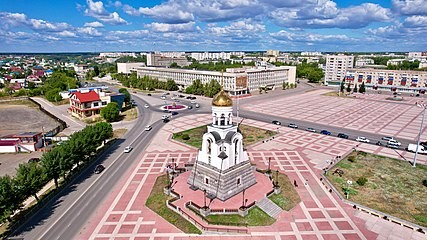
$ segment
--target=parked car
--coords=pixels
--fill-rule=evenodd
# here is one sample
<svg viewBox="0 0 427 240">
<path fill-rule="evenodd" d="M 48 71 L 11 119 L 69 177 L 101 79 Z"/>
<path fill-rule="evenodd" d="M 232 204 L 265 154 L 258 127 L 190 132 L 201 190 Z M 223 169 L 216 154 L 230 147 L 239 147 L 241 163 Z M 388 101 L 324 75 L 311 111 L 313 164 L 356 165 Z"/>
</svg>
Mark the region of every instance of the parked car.
<svg viewBox="0 0 427 240">
<path fill-rule="evenodd" d="M 388 140 L 392 140 L 395 138 L 391 136 L 384 136 L 383 135 L 382 140 L 390 141 Z"/>
<path fill-rule="evenodd" d="M 145 127 L 145 131 L 149 131 L 153 128 L 149 125 L 148 125 Z"/>
<path fill-rule="evenodd" d="M 281 125 L 281 122 L 276 120 L 273 120 L 272 123 L 276 125 Z"/>
<path fill-rule="evenodd" d="M 196 104 L 196 101 L 195 100 L 191 100 L 191 104 Z"/>
<path fill-rule="evenodd" d="M 148 96 L 152 96 L 149 92 L 147 95 Z"/>
<path fill-rule="evenodd" d="M 172 112 L 171 111 L 166 109 L 164 110 L 163 111 L 163 112 L 168 113 Z"/>
<path fill-rule="evenodd" d="M 363 137 L 360 136 L 358 137 L 357 137 L 356 141 L 361 142 L 368 143 L 371 141 L 365 137 L 361 136 Z"/>
<path fill-rule="evenodd" d="M 128 146 L 124 148 L 124 153 L 128 153 L 132 151 L 133 149 L 133 147 L 129 146 Z"/>
<path fill-rule="evenodd" d="M 40 161 L 40 158 L 30 158 L 28 161 L 28 163 L 36 163 Z"/>
<path fill-rule="evenodd" d="M 100 174 L 105 168 L 102 164 L 100 164 L 96 166 L 94 170 L 95 175 L 96 174 Z"/>
<path fill-rule="evenodd" d="M 291 124 L 288 124 L 288 127 L 296 129 L 297 128 L 299 127 L 295 124 L 293 123 L 289 123 Z"/>
<path fill-rule="evenodd" d="M 150 105 L 146 104 L 145 103 L 144 108 L 149 108 L 149 106 Z"/>
<path fill-rule="evenodd" d="M 166 99 L 166 96 L 161 96 L 160 98 L 164 100 Z"/>
<path fill-rule="evenodd" d="M 387 142 L 387 147 L 395 149 L 398 149 L 399 147 L 399 145 L 392 144 L 388 144 Z"/>
<path fill-rule="evenodd" d="M 192 97 L 191 96 L 187 96 L 186 99 L 192 99 Z"/>
<path fill-rule="evenodd" d="M 407 151 L 414 152 L 414 153 L 417 152 L 420 154 L 427 154 L 427 150 L 424 146 L 415 144 L 409 144 L 407 148 L 406 149 Z"/>
<path fill-rule="evenodd" d="M 330 134 L 332 133 L 327 130 L 323 130 L 319 133 L 326 135 L 332 135 Z"/>
<path fill-rule="evenodd" d="M 313 128 L 310 127 L 306 129 L 307 131 L 311 132 L 315 132 L 317 131 Z"/>
<path fill-rule="evenodd" d="M 193 96 L 189 99 L 194 100 L 197 98 Z"/>
<path fill-rule="evenodd" d="M 381 146 L 383 146 L 383 143 L 380 141 L 379 140 L 376 144 L 376 145 Z"/>
<path fill-rule="evenodd" d="M 345 139 L 348 139 L 349 137 L 349 136 L 343 133 L 338 133 L 337 137 Z"/>
</svg>

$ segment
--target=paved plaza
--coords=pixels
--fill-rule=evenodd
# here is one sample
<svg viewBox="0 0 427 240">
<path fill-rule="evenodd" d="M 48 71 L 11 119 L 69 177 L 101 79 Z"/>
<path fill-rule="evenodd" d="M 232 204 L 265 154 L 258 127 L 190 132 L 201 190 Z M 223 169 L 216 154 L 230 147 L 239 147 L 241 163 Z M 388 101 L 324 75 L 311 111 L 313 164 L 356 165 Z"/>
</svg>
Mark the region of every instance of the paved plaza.
<svg viewBox="0 0 427 240">
<path fill-rule="evenodd" d="M 425 239 L 425 235 L 410 230 L 404 227 L 359 211 L 342 202 L 335 193 L 330 193 L 327 188 L 320 180 L 322 169 L 329 165 L 328 161 L 337 156 L 343 156 L 352 151 L 357 143 L 353 141 L 282 127 L 278 129 L 280 133 L 267 141 L 259 142 L 247 147 L 249 158 L 260 168 L 266 168 L 270 157 L 272 169 L 277 169 L 281 172 L 287 174 L 291 181 L 296 180 L 299 185 L 296 189 L 301 198 L 302 202 L 289 212 L 283 211 L 272 226 L 249 227 L 247 234 L 241 235 L 221 233 L 208 233 L 202 236 L 185 234 L 146 207 L 145 202 L 157 177 L 165 173 L 165 167 L 171 163 L 171 159 L 180 166 L 187 162 L 195 160 L 197 153 L 196 149 L 174 141 L 170 139 L 172 133 L 210 123 L 211 115 L 198 115 L 196 116 L 186 116 L 173 120 L 164 126 L 162 130 L 158 132 L 152 143 L 147 150 L 139 155 L 139 160 L 117 184 L 108 197 L 100 206 L 78 235 L 78 239 L 250 239 Z M 380 146 L 359 143 L 358 150 L 376 153 L 402 159 L 401 156 L 410 158 L 414 154 L 402 151 L 396 151 Z M 267 123 L 245 120 L 245 124 L 276 131 L 278 126 Z M 420 156 L 419 163 L 426 164 L 427 156 Z M 353 101 L 344 98 L 344 102 Z M 103 174 L 109 174 L 107 169 Z"/>
<path fill-rule="evenodd" d="M 420 113 L 423 111 L 414 104 L 422 98 L 410 97 L 405 98 L 405 101 L 395 101 L 385 100 L 390 95 L 373 94 L 365 95 L 359 94 L 355 94 L 353 98 L 344 98 L 321 96 L 326 93 L 331 91 L 323 89 L 311 91 L 300 95 L 289 97 L 276 98 L 270 101 L 254 102 L 250 105 L 242 105 L 241 108 L 252 111 L 261 112 L 269 115 L 306 121 L 327 125 L 383 135 L 412 140 L 416 141 L 419 132 L 419 128 L 421 121 Z M 427 129 L 423 128 L 422 139 L 427 138 Z"/>
</svg>

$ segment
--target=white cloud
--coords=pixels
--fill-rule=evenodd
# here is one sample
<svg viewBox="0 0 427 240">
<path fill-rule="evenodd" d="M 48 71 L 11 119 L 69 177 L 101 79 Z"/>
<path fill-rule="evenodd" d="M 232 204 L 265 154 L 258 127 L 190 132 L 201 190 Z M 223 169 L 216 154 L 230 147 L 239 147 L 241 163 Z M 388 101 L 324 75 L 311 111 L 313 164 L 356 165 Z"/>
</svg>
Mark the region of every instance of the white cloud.
<svg viewBox="0 0 427 240">
<path fill-rule="evenodd" d="M 427 15 L 427 1 L 425 0 L 392 0 L 392 5 L 394 10 L 404 15 Z"/>
<path fill-rule="evenodd" d="M 155 6 L 152 8 L 145 8 L 141 7 L 137 9 L 125 4 L 123 10 L 128 14 L 134 16 L 139 16 L 142 14 L 148 16 L 166 23 L 185 23 L 190 22 L 194 20 L 194 15 L 182 9 L 181 6 L 175 3 L 168 4 L 163 4 Z"/>
<path fill-rule="evenodd" d="M 101 32 L 96 29 L 97 28 L 91 27 L 84 27 L 82 28 L 78 28 L 77 30 L 78 32 L 88 36 L 100 36 L 102 35 Z"/>
<path fill-rule="evenodd" d="M 270 35 L 274 38 L 278 40 L 297 42 L 314 43 L 322 43 L 320 42 L 329 43 L 333 43 L 347 41 L 345 42 L 351 41 L 351 38 L 343 34 L 335 35 L 328 34 L 324 35 L 313 33 L 298 33 L 290 32 L 283 30 L 280 31 L 275 33 L 270 33 Z"/>
<path fill-rule="evenodd" d="M 250 22 L 252 21 L 248 19 L 244 19 L 246 20 L 236 21 L 231 23 L 230 25 L 222 27 L 218 27 L 215 25 L 210 25 L 208 32 L 209 32 L 218 36 L 224 36 L 241 35 L 239 36 L 246 35 L 255 35 L 260 32 L 264 32 L 265 30 L 265 26 L 261 24 Z"/>
<path fill-rule="evenodd" d="M 43 20 L 35 19 L 29 19 L 25 14 L 17 13 L 0 12 L 0 19 L 2 23 L 1 29 L 2 28 L 8 28 L 11 26 L 15 27 L 18 26 L 24 26 L 28 27 L 33 30 L 38 31 L 44 30 L 45 31 L 51 31 L 55 32 L 58 31 L 63 31 L 71 28 L 72 26 L 66 23 L 54 23 Z"/>
<path fill-rule="evenodd" d="M 66 30 L 65 31 L 59 32 L 58 35 L 62 37 L 76 37 L 76 34 L 73 32 Z"/>
<path fill-rule="evenodd" d="M 322 5 L 309 6 L 304 8 L 291 11 L 287 11 L 286 9 L 280 9 L 273 11 L 270 15 L 275 23 L 282 26 L 289 27 L 325 28 L 329 28 L 333 27 L 354 29 L 366 27 L 373 22 L 385 22 L 392 21 L 392 15 L 390 9 L 384 8 L 377 4 L 368 3 L 364 3 L 360 5 L 341 9 L 337 8 L 335 3 L 329 0 L 322 0 L 317 3 Z"/>
<path fill-rule="evenodd" d="M 152 31 L 157 32 L 190 32 L 195 31 L 195 27 L 194 29 L 195 23 L 193 22 L 178 24 L 170 24 L 153 22 L 153 23 L 145 25 L 147 26 L 145 27 L 151 28 Z"/>
<path fill-rule="evenodd" d="M 105 26 L 101 23 L 97 21 L 93 22 L 88 22 L 84 24 L 84 27 L 92 27 L 96 28 L 99 27 L 103 27 Z"/>
<path fill-rule="evenodd" d="M 406 27 L 412 28 L 416 27 L 427 28 L 427 16 L 410 16 L 404 20 L 403 25 Z"/>
<path fill-rule="evenodd" d="M 102 1 L 95 2 L 91 0 L 87 0 L 86 2 L 88 6 L 87 7 L 84 11 L 85 15 L 93 17 L 102 22 L 107 23 L 113 25 L 123 25 L 128 23 L 122 18 L 121 18 L 117 12 L 110 13 L 105 9 Z"/>
</svg>

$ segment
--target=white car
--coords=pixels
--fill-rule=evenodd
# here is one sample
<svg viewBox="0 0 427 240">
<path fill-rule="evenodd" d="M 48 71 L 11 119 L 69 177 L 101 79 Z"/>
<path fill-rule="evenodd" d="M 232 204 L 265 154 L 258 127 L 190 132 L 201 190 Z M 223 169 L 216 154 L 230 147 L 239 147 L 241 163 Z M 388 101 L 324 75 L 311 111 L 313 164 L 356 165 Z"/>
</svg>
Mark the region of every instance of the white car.
<svg viewBox="0 0 427 240">
<path fill-rule="evenodd" d="M 356 141 L 361 142 L 368 143 L 371 141 L 365 137 L 357 137 Z"/>
<path fill-rule="evenodd" d="M 145 131 L 149 131 L 153 128 L 149 125 L 148 125 L 145 127 Z"/>
<path fill-rule="evenodd" d="M 166 115 L 163 115 L 162 117 L 162 121 L 163 120 L 170 118 Z"/>
<path fill-rule="evenodd" d="M 132 151 L 133 148 L 130 146 L 126 147 L 125 146 L 124 153 L 128 153 Z"/>
<path fill-rule="evenodd" d="M 146 104 L 145 103 L 144 108 L 149 108 L 149 106 L 150 105 Z"/>
<path fill-rule="evenodd" d="M 161 99 L 164 99 L 162 100 L 166 99 L 166 96 L 161 96 Z"/>
<path fill-rule="evenodd" d="M 401 143 L 394 139 L 392 139 L 388 141 L 387 144 L 388 145 L 393 145 L 400 146 L 401 144 Z"/>
</svg>

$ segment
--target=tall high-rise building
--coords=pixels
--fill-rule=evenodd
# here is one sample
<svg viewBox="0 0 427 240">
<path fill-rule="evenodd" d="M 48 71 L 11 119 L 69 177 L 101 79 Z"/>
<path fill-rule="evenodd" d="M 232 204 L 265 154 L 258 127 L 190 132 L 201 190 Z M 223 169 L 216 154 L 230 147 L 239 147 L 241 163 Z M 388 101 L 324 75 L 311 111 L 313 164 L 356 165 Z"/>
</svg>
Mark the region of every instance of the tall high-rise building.
<svg viewBox="0 0 427 240">
<path fill-rule="evenodd" d="M 349 68 L 353 68 L 354 58 L 354 56 L 350 56 L 341 54 L 337 55 L 327 55 L 326 58 L 325 77 L 324 81 L 325 85 L 339 85 L 346 75 L 346 73 Z"/>
</svg>

